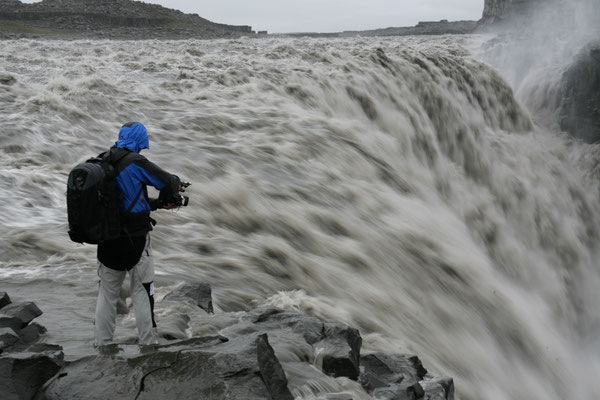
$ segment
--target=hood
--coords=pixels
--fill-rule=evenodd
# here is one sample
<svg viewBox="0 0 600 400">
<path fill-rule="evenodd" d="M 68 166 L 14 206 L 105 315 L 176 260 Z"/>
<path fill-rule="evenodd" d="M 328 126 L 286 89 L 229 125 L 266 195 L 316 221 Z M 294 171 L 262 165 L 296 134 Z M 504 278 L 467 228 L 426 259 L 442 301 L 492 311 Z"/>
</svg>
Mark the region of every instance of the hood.
<svg viewBox="0 0 600 400">
<path fill-rule="evenodd" d="M 115 145 L 116 147 L 129 149 L 136 153 L 139 153 L 141 149 L 149 149 L 149 143 L 147 131 L 143 124 L 137 122 L 125 124 L 120 130 L 118 139 Z"/>
</svg>

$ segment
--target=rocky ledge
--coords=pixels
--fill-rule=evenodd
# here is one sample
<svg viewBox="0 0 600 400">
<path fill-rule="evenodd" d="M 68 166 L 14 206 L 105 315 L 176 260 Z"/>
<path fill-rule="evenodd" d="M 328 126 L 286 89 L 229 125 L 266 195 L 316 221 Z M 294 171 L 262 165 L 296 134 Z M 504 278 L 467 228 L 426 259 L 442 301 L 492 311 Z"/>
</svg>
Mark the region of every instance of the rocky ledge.
<svg viewBox="0 0 600 400">
<path fill-rule="evenodd" d="M 64 39 L 93 38 L 128 39 L 145 39 L 228 38 L 254 34 L 250 26 L 237 26 L 214 23 L 195 14 L 188 14 L 158 5 L 129 0 L 44 0 L 38 3 L 26 4 L 16 0 L 0 0 L 0 38 L 43 37 Z"/>
<path fill-rule="evenodd" d="M 3 399 L 104 399 L 111 398 L 162 399 L 166 398 L 248 400 L 257 399 L 288 400 L 308 396 L 323 400 L 352 400 L 353 396 L 330 383 L 335 379 L 376 399 L 399 400 L 454 400 L 454 386 L 452 378 L 435 378 L 428 373 L 417 356 L 402 354 L 360 354 L 362 339 L 357 329 L 335 322 L 324 322 L 314 317 L 269 306 L 265 306 L 246 312 L 213 314 L 210 286 L 206 284 L 186 284 L 164 297 L 163 302 L 184 301 L 197 308 L 201 316 L 193 321 L 185 314 L 171 315 L 167 321 L 159 321 L 161 345 L 140 347 L 134 344 L 115 344 L 101 348 L 99 354 L 88 356 L 72 362 L 64 362 L 62 354 L 51 346 L 38 343 L 27 345 L 15 328 L 23 330 L 23 323 L 39 312 L 29 306 L 7 305 L 0 311 L 7 316 L 0 320 L 17 335 L 9 336 L 12 346 L 0 341 L 6 350 L 0 357 L 0 384 L 3 388 Z M 206 335 L 187 338 L 186 333 L 192 325 L 203 327 Z M 19 340 L 23 341 L 22 347 L 14 347 Z M 27 312 L 17 312 L 15 308 L 31 310 Z"/>
<path fill-rule="evenodd" d="M 46 328 L 32 321 L 43 313 L 33 302 L 22 302 L 12 303 L 7 293 L 0 291 L 0 389 L 0 397 L 4 400 L 21 399 L 32 399 L 45 382 L 56 374 L 64 364 L 64 355 L 60 346 L 43 343 L 41 340 L 46 332 Z"/>
<path fill-rule="evenodd" d="M 559 116 L 561 129 L 575 137 L 589 143 L 600 143 L 600 41 L 587 45 L 563 74 L 558 93 L 559 103 Z"/>
</svg>

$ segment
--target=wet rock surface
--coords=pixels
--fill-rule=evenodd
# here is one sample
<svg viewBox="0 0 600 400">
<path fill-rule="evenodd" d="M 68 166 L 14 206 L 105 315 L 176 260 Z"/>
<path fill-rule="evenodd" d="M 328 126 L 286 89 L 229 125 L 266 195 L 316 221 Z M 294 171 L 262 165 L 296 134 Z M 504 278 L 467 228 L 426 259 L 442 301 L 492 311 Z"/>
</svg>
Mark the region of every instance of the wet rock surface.
<svg viewBox="0 0 600 400">
<path fill-rule="evenodd" d="M 263 399 L 292 400 L 301 393 L 300 388 L 333 379 L 353 381 L 369 395 L 377 399 L 419 399 L 452 400 L 455 394 L 452 378 L 434 378 L 428 374 L 417 356 L 402 354 L 360 354 L 362 339 L 358 330 L 344 324 L 322 321 L 315 317 L 270 306 L 264 306 L 245 312 L 210 314 L 205 310 L 211 290 L 209 284 L 195 283 L 178 287 L 161 301 L 167 302 L 189 300 L 188 305 L 198 309 L 193 318 L 181 312 L 165 318 L 168 326 L 163 332 L 160 346 L 139 346 L 132 344 L 113 344 L 98 349 L 98 354 L 65 363 L 61 347 L 40 342 L 45 330 L 40 324 L 29 323 L 24 329 L 0 328 L 0 339 L 10 352 L 0 355 L 0 384 L 9 388 L 6 399 L 96 399 L 119 398 L 154 399 L 174 398 L 181 399 L 217 399 L 240 400 Z M 204 326 L 206 330 L 219 333 L 184 338 L 194 324 Z M 338 400 L 352 399 L 346 392 L 319 393 L 319 399 Z M 159 333 L 164 320 L 159 320 Z M 24 344 L 31 339 L 33 344 Z"/>
<path fill-rule="evenodd" d="M 516 19 L 522 19 L 523 21 L 535 15 L 541 7 L 551 4 L 558 4 L 561 0 L 485 0 L 483 14 L 480 23 L 486 25 L 503 25 L 504 23 L 513 21 Z"/>
<path fill-rule="evenodd" d="M 575 137 L 589 143 L 600 143 L 600 41 L 586 47 L 562 76 L 560 95 L 561 102 L 559 111 L 561 128 Z"/>
<path fill-rule="evenodd" d="M 18 328 L 23 328 L 27 326 L 31 321 L 42 314 L 42 312 L 34 303 L 30 302 L 23 302 L 19 303 L 13 303 L 6 306 L 2 308 L 2 314 L 9 316 L 7 317 L 15 318 L 20 321 L 21 326 Z"/>
<path fill-rule="evenodd" d="M 208 313 L 214 313 L 213 307 L 211 289 L 210 285 L 205 283 L 196 283 L 194 284 L 184 284 L 174 290 L 165 296 L 164 300 L 177 301 L 186 301 L 191 302 L 201 308 Z"/>
<path fill-rule="evenodd" d="M 64 355 L 60 346 L 47 344 L 40 341 L 47 329 L 32 320 L 41 315 L 42 311 L 32 302 L 22 302 L 12 303 L 9 296 L 5 293 L 0 293 L 0 354 L 0 397 L 4 400 L 15 400 L 32 399 L 44 384 L 57 373 L 64 364 Z"/>
<path fill-rule="evenodd" d="M 7 305 L 9 305 L 11 302 L 10 298 L 6 292 L 0 292 L 0 309 L 1 309 Z M 11 80 L 14 80 L 14 77 L 4 77 L 0 74 L 0 83 L 4 84 L 8 84 Z"/>
</svg>

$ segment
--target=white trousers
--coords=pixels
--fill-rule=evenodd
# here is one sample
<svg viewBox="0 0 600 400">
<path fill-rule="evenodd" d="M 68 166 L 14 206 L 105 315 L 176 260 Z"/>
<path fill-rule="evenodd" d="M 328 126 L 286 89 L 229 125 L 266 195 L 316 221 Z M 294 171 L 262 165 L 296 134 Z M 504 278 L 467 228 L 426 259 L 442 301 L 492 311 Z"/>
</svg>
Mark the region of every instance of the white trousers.
<svg viewBox="0 0 600 400">
<path fill-rule="evenodd" d="M 100 279 L 99 290 L 96 308 L 95 321 L 95 344 L 99 347 L 113 342 L 113 335 L 115 330 L 117 306 L 120 296 L 120 289 L 128 272 L 130 277 L 130 289 L 139 337 L 139 344 L 146 345 L 157 343 L 157 336 L 154 327 L 153 307 L 154 297 L 154 263 L 151 250 L 150 235 L 146 239 L 146 244 L 139 261 L 130 271 L 120 271 L 108 268 L 98 261 L 98 275 Z"/>
</svg>

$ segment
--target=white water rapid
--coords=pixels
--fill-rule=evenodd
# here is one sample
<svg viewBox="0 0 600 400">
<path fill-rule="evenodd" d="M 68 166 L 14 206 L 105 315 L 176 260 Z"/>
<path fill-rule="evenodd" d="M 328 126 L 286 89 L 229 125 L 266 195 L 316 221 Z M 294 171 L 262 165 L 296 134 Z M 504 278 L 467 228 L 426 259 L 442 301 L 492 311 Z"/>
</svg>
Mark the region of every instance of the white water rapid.
<svg viewBox="0 0 600 400">
<path fill-rule="evenodd" d="M 153 233 L 159 299 L 182 281 L 199 280 L 211 283 L 216 312 L 241 310 L 268 303 L 359 327 L 364 340 L 362 352 L 379 351 L 418 354 L 432 374 L 454 376 L 458 398 L 473 400 L 594 400 L 600 392 L 600 274 L 598 268 L 600 222 L 597 159 L 590 157 L 589 146 L 573 142 L 521 106 L 500 74 L 471 56 L 473 37 L 443 37 L 181 41 L 2 41 L 0 47 L 0 288 L 14 299 L 34 301 L 44 312 L 39 322 L 48 328 L 46 341 L 63 345 L 68 359 L 92 352 L 93 314 L 97 289 L 95 246 L 73 244 L 67 236 L 65 193 L 67 174 L 74 165 L 110 147 L 123 123 L 134 120 L 146 124 L 150 137 L 149 159 L 190 182 L 190 205 L 176 212 L 160 211 L 152 215 L 159 221 Z M 357 400 L 370 397 L 341 379 L 293 393 L 299 399 L 317 399 L 327 391 L 349 390 Z M 119 319 L 117 336 L 136 335 L 133 315 Z M 157 320 L 168 314 L 179 310 L 158 308 Z"/>
</svg>

